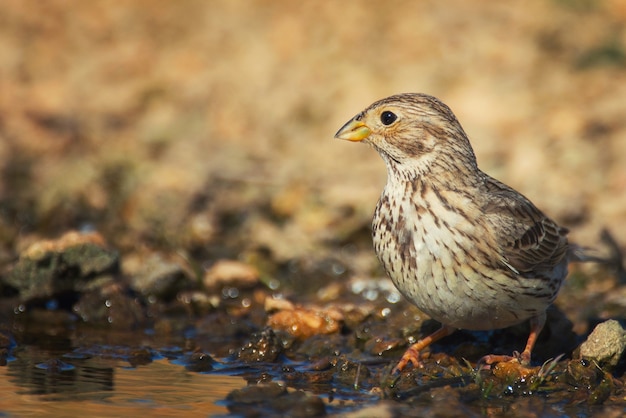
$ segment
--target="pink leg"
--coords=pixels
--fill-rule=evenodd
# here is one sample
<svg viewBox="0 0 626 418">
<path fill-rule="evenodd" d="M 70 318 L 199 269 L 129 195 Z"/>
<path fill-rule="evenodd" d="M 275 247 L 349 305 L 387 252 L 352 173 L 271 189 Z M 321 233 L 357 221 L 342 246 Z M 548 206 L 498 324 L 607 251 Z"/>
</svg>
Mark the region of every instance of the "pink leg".
<svg viewBox="0 0 626 418">
<path fill-rule="evenodd" d="M 544 327 L 546 319 L 546 313 L 544 312 L 537 316 L 530 319 L 531 330 L 524 350 L 521 354 L 519 354 L 513 356 L 499 355 L 487 355 L 479 360 L 479 364 L 483 363 L 489 365 L 500 362 L 505 362 L 513 360 L 517 360 L 524 366 L 529 366 L 531 361 L 531 354 L 539 335 Z"/>
<path fill-rule="evenodd" d="M 417 342 L 409 347 L 391 373 L 401 372 L 408 363 L 412 363 L 414 367 L 419 367 L 420 363 L 420 352 L 434 342 L 453 333 L 456 329 L 442 325 L 442 327 L 433 333 Z"/>
</svg>

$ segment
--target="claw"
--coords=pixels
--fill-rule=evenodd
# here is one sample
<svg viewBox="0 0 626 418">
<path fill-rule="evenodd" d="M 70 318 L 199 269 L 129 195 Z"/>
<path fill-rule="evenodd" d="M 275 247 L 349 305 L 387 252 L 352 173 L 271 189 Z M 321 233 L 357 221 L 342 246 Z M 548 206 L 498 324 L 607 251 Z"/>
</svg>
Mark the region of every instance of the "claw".
<svg viewBox="0 0 626 418">
<path fill-rule="evenodd" d="M 415 369 L 422 366 L 420 358 L 420 354 L 419 350 L 415 349 L 415 345 L 411 345 L 406 351 L 403 355 L 401 359 L 392 371 L 392 375 L 401 372 L 410 362 Z"/>
<path fill-rule="evenodd" d="M 442 327 L 433 333 L 409 347 L 404 354 L 401 359 L 391 372 L 394 374 L 400 372 L 410 363 L 416 368 L 422 366 L 420 358 L 420 352 L 434 342 L 453 333 L 456 329 L 442 325 Z"/>
<path fill-rule="evenodd" d="M 486 355 L 479 360 L 476 367 L 480 370 L 481 365 L 492 365 L 496 363 L 518 361 L 522 366 L 527 367 L 531 365 L 531 356 L 532 350 L 541 331 L 544 325 L 546 318 L 545 312 L 531 319 L 531 331 L 524 350 L 521 354 L 519 352 L 515 351 L 512 356 L 502 355 Z"/>
<path fill-rule="evenodd" d="M 516 361 L 522 363 L 521 358 L 514 354 L 513 356 L 501 355 L 486 355 L 481 358 L 477 363 L 477 367 L 482 365 L 486 365 L 490 366 L 497 363 L 506 362 L 511 362 Z"/>
</svg>

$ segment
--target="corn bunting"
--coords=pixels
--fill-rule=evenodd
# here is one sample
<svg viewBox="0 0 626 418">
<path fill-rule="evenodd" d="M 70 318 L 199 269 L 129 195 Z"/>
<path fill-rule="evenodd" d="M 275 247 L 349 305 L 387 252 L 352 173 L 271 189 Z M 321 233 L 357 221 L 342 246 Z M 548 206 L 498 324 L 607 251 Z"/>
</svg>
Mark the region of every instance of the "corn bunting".
<svg viewBox="0 0 626 418">
<path fill-rule="evenodd" d="M 416 366 L 420 364 L 420 351 L 435 341 L 452 333 L 455 329 L 488 330 L 507 327 L 531 319 L 531 331 L 523 352 L 514 356 L 484 356 L 485 363 L 517 359 L 524 365 L 529 365 L 533 347 L 546 319 L 546 309 L 554 300 L 565 277 L 572 247 L 566 237 L 567 231 L 545 215 L 528 199 L 510 187 L 487 175 L 478 168 L 474 153 L 466 134 L 450 108 L 434 97 L 423 94 L 400 94 L 375 102 L 344 125 L 336 134 L 336 138 L 370 144 L 380 155 L 387 166 L 388 178 L 377 205 L 372 223 L 375 252 L 392 281 L 404 296 L 421 310 L 442 324 L 440 329 L 409 348 L 393 371 L 401 371 L 409 362 Z"/>
</svg>

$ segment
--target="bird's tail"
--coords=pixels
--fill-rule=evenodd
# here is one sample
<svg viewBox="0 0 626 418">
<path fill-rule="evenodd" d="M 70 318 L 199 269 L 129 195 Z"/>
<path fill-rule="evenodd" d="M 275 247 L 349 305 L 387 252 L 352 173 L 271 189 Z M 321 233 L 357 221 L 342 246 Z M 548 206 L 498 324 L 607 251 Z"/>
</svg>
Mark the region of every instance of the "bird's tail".
<svg viewBox="0 0 626 418">
<path fill-rule="evenodd" d="M 612 235 L 607 229 L 603 229 L 600 237 L 601 241 L 608 250 L 606 255 L 601 254 L 595 249 L 588 247 L 584 247 L 571 243 L 568 252 L 569 262 L 593 262 L 605 265 L 616 272 L 620 283 L 626 283 L 626 267 L 624 261 L 624 255 L 619 245 Z"/>
</svg>

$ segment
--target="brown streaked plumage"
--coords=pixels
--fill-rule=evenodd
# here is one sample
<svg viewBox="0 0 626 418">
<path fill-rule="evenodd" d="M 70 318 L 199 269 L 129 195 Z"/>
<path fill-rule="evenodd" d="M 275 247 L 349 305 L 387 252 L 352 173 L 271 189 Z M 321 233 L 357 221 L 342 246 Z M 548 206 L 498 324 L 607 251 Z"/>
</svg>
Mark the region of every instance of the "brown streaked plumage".
<svg viewBox="0 0 626 418">
<path fill-rule="evenodd" d="M 469 139 L 452 111 L 438 99 L 424 94 L 401 94 L 377 101 L 353 118 L 338 131 L 336 138 L 367 143 L 377 150 L 387 165 L 388 179 L 376 208 L 372 226 L 375 252 L 393 282 L 403 295 L 423 311 L 442 324 L 442 328 L 409 348 L 394 370 L 401 370 L 410 362 L 418 366 L 420 350 L 457 329 L 484 330 L 503 328 L 531 319 L 531 332 L 524 350 L 518 358 L 524 364 L 528 364 L 535 341 L 545 322 L 545 311 L 555 298 L 567 273 L 569 246 L 566 236 L 567 231 L 548 218 L 524 196 L 479 170 Z M 514 358 L 507 356 L 486 356 L 485 361 L 490 363 Z"/>
</svg>

